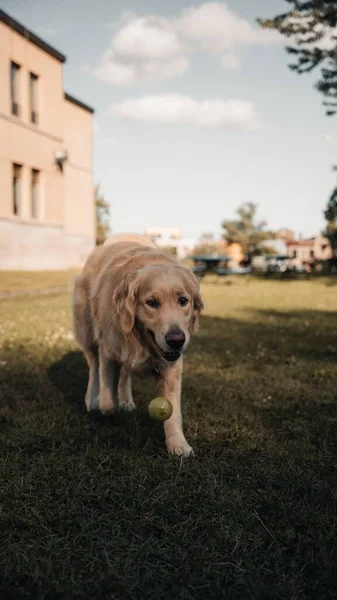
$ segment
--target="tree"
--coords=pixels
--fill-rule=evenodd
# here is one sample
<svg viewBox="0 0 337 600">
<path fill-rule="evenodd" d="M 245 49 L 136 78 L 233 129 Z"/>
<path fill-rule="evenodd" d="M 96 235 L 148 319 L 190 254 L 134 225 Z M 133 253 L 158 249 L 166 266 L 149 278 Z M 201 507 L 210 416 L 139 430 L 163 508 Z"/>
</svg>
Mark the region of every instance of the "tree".
<svg viewBox="0 0 337 600">
<path fill-rule="evenodd" d="M 96 217 L 96 245 L 100 245 L 103 244 L 110 230 L 109 220 L 110 218 L 110 207 L 109 203 L 105 200 L 99 189 L 99 185 L 95 185 L 95 195 Z"/>
<path fill-rule="evenodd" d="M 263 243 L 260 247 L 261 255 L 268 256 L 276 256 L 278 253 L 277 249 L 275 247 L 264 244 Z"/>
<path fill-rule="evenodd" d="M 205 233 L 201 235 L 201 236 L 196 246 L 193 251 L 193 254 L 197 255 L 210 256 L 213 254 L 217 253 L 217 247 L 214 239 L 214 235 L 211 233 Z"/>
<path fill-rule="evenodd" d="M 242 246 L 243 252 L 250 257 L 260 251 L 260 247 L 263 241 L 274 238 L 273 234 L 265 229 L 266 223 L 264 220 L 256 221 L 257 205 L 253 203 L 249 202 L 240 206 L 236 212 L 239 218 L 232 220 L 227 220 L 223 221 L 222 226 L 225 229 L 224 238 L 229 244 L 234 243 L 238 243 Z"/>
<path fill-rule="evenodd" d="M 327 208 L 324 213 L 327 223 L 326 230 L 322 233 L 329 241 L 334 255 L 337 255 L 337 186 L 333 191 L 328 202 Z"/>
<path fill-rule="evenodd" d="M 337 0 L 285 0 L 294 7 L 290 10 L 271 19 L 257 19 L 262 27 L 277 30 L 287 38 L 293 38 L 295 46 L 287 46 L 286 51 L 297 59 L 296 63 L 288 65 L 290 68 L 299 74 L 308 73 L 319 67 L 322 71 L 315 87 L 322 93 L 326 100 L 323 104 L 327 107 L 326 115 L 334 115 L 337 111 L 337 37 L 336 33 L 337 19 Z"/>
<path fill-rule="evenodd" d="M 321 69 L 320 76 L 315 86 L 323 95 L 325 99 L 323 103 L 327 108 L 326 112 L 327 116 L 336 115 L 337 109 L 337 0 L 285 0 L 294 7 L 287 12 L 270 19 L 257 19 L 262 27 L 278 30 L 284 37 L 293 38 L 295 45 L 286 47 L 287 51 L 297 58 L 297 62 L 288 66 L 299 74 L 310 72 L 319 67 Z M 337 187 L 332 193 L 326 209 L 324 213 L 327 220 L 326 236 L 329 240 L 335 254 L 337 247 Z"/>
</svg>

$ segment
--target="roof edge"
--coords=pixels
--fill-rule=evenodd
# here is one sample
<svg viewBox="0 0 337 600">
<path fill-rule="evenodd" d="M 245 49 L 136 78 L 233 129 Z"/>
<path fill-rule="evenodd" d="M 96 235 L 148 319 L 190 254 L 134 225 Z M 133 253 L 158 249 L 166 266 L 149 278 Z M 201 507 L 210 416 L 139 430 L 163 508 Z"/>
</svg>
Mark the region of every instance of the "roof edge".
<svg viewBox="0 0 337 600">
<path fill-rule="evenodd" d="M 72 103 L 89 112 L 93 114 L 95 112 L 93 108 L 89 106 L 65 92 L 64 95 L 65 100 L 66 100 Z"/>
<path fill-rule="evenodd" d="M 0 10 L 0 22 L 4 23 L 19 34 L 44 51 L 60 62 L 62 63 L 66 62 L 66 56 L 64 55 L 44 41 L 32 32 L 1 9 Z"/>
</svg>

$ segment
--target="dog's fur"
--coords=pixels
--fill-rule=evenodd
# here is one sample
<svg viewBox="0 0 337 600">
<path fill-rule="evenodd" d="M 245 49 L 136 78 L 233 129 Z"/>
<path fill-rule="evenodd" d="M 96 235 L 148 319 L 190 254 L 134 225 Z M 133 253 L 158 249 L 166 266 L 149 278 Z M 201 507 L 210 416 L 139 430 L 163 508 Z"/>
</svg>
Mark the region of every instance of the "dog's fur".
<svg viewBox="0 0 337 600">
<path fill-rule="evenodd" d="M 117 239 L 93 250 L 75 283 L 73 298 L 73 313 L 75 336 L 86 357 L 89 368 L 89 380 L 85 400 L 87 410 L 99 408 L 103 413 L 112 413 L 119 407 L 130 411 L 135 407 L 132 396 L 131 372 L 153 371 L 157 373 L 158 395 L 168 397 L 173 407 L 172 416 L 164 423 L 166 446 L 170 453 L 188 456 L 192 451 L 183 434 L 180 402 L 183 353 L 187 346 L 192 332 L 198 328 L 198 316 L 203 306 L 199 290 L 198 280 L 190 270 L 180 265 L 175 258 L 161 251 L 145 240 L 123 241 Z M 181 348 L 172 350 L 170 335 L 174 345 L 177 335 Z"/>
<path fill-rule="evenodd" d="M 134 244 L 139 244 L 148 247 L 157 248 L 157 245 L 149 238 L 147 236 L 135 233 L 129 233 L 123 232 L 125 233 L 116 234 L 112 236 L 107 238 L 104 243 L 105 247 L 107 245 L 114 244 L 118 242 L 131 242 Z"/>
</svg>

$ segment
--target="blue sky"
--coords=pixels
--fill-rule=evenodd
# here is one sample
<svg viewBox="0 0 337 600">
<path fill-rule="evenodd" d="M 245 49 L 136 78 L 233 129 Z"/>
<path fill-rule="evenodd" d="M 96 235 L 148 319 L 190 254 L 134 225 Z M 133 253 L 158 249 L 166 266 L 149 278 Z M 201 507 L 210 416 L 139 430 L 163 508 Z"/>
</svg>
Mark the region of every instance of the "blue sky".
<svg viewBox="0 0 337 600">
<path fill-rule="evenodd" d="M 95 177 L 111 207 L 112 231 L 142 231 L 149 226 L 178 226 L 187 237 L 206 232 L 220 233 L 222 219 L 231 218 L 241 202 L 250 201 L 258 203 L 260 216 L 265 218 L 271 228 L 290 227 L 304 235 L 314 235 L 324 224 L 322 213 L 336 178 L 331 168 L 336 161 L 337 150 L 336 119 L 325 117 L 321 95 L 312 88 L 316 76 L 297 76 L 288 69 L 289 56 L 285 53 L 283 41 L 271 32 L 263 32 L 256 27 L 256 17 L 273 16 L 289 6 L 284 0 L 229 0 L 225 2 L 198 2 L 191 0 L 111 0 L 2 0 L 0 7 L 68 56 L 64 71 L 64 89 L 95 108 Z"/>
</svg>

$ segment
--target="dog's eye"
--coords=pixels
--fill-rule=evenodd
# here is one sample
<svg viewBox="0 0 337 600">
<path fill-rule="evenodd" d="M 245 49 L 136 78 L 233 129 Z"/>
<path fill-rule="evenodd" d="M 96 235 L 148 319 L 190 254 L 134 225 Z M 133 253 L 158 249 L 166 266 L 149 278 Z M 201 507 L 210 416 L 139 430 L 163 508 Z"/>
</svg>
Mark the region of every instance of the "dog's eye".
<svg viewBox="0 0 337 600">
<path fill-rule="evenodd" d="M 159 308 L 160 304 L 159 303 L 156 299 L 152 298 L 151 298 L 147 300 L 146 303 L 149 307 L 156 309 Z"/>
<path fill-rule="evenodd" d="M 188 303 L 188 299 L 185 297 L 181 296 L 178 301 L 180 305 L 181 306 L 183 307 L 187 305 Z"/>
</svg>

